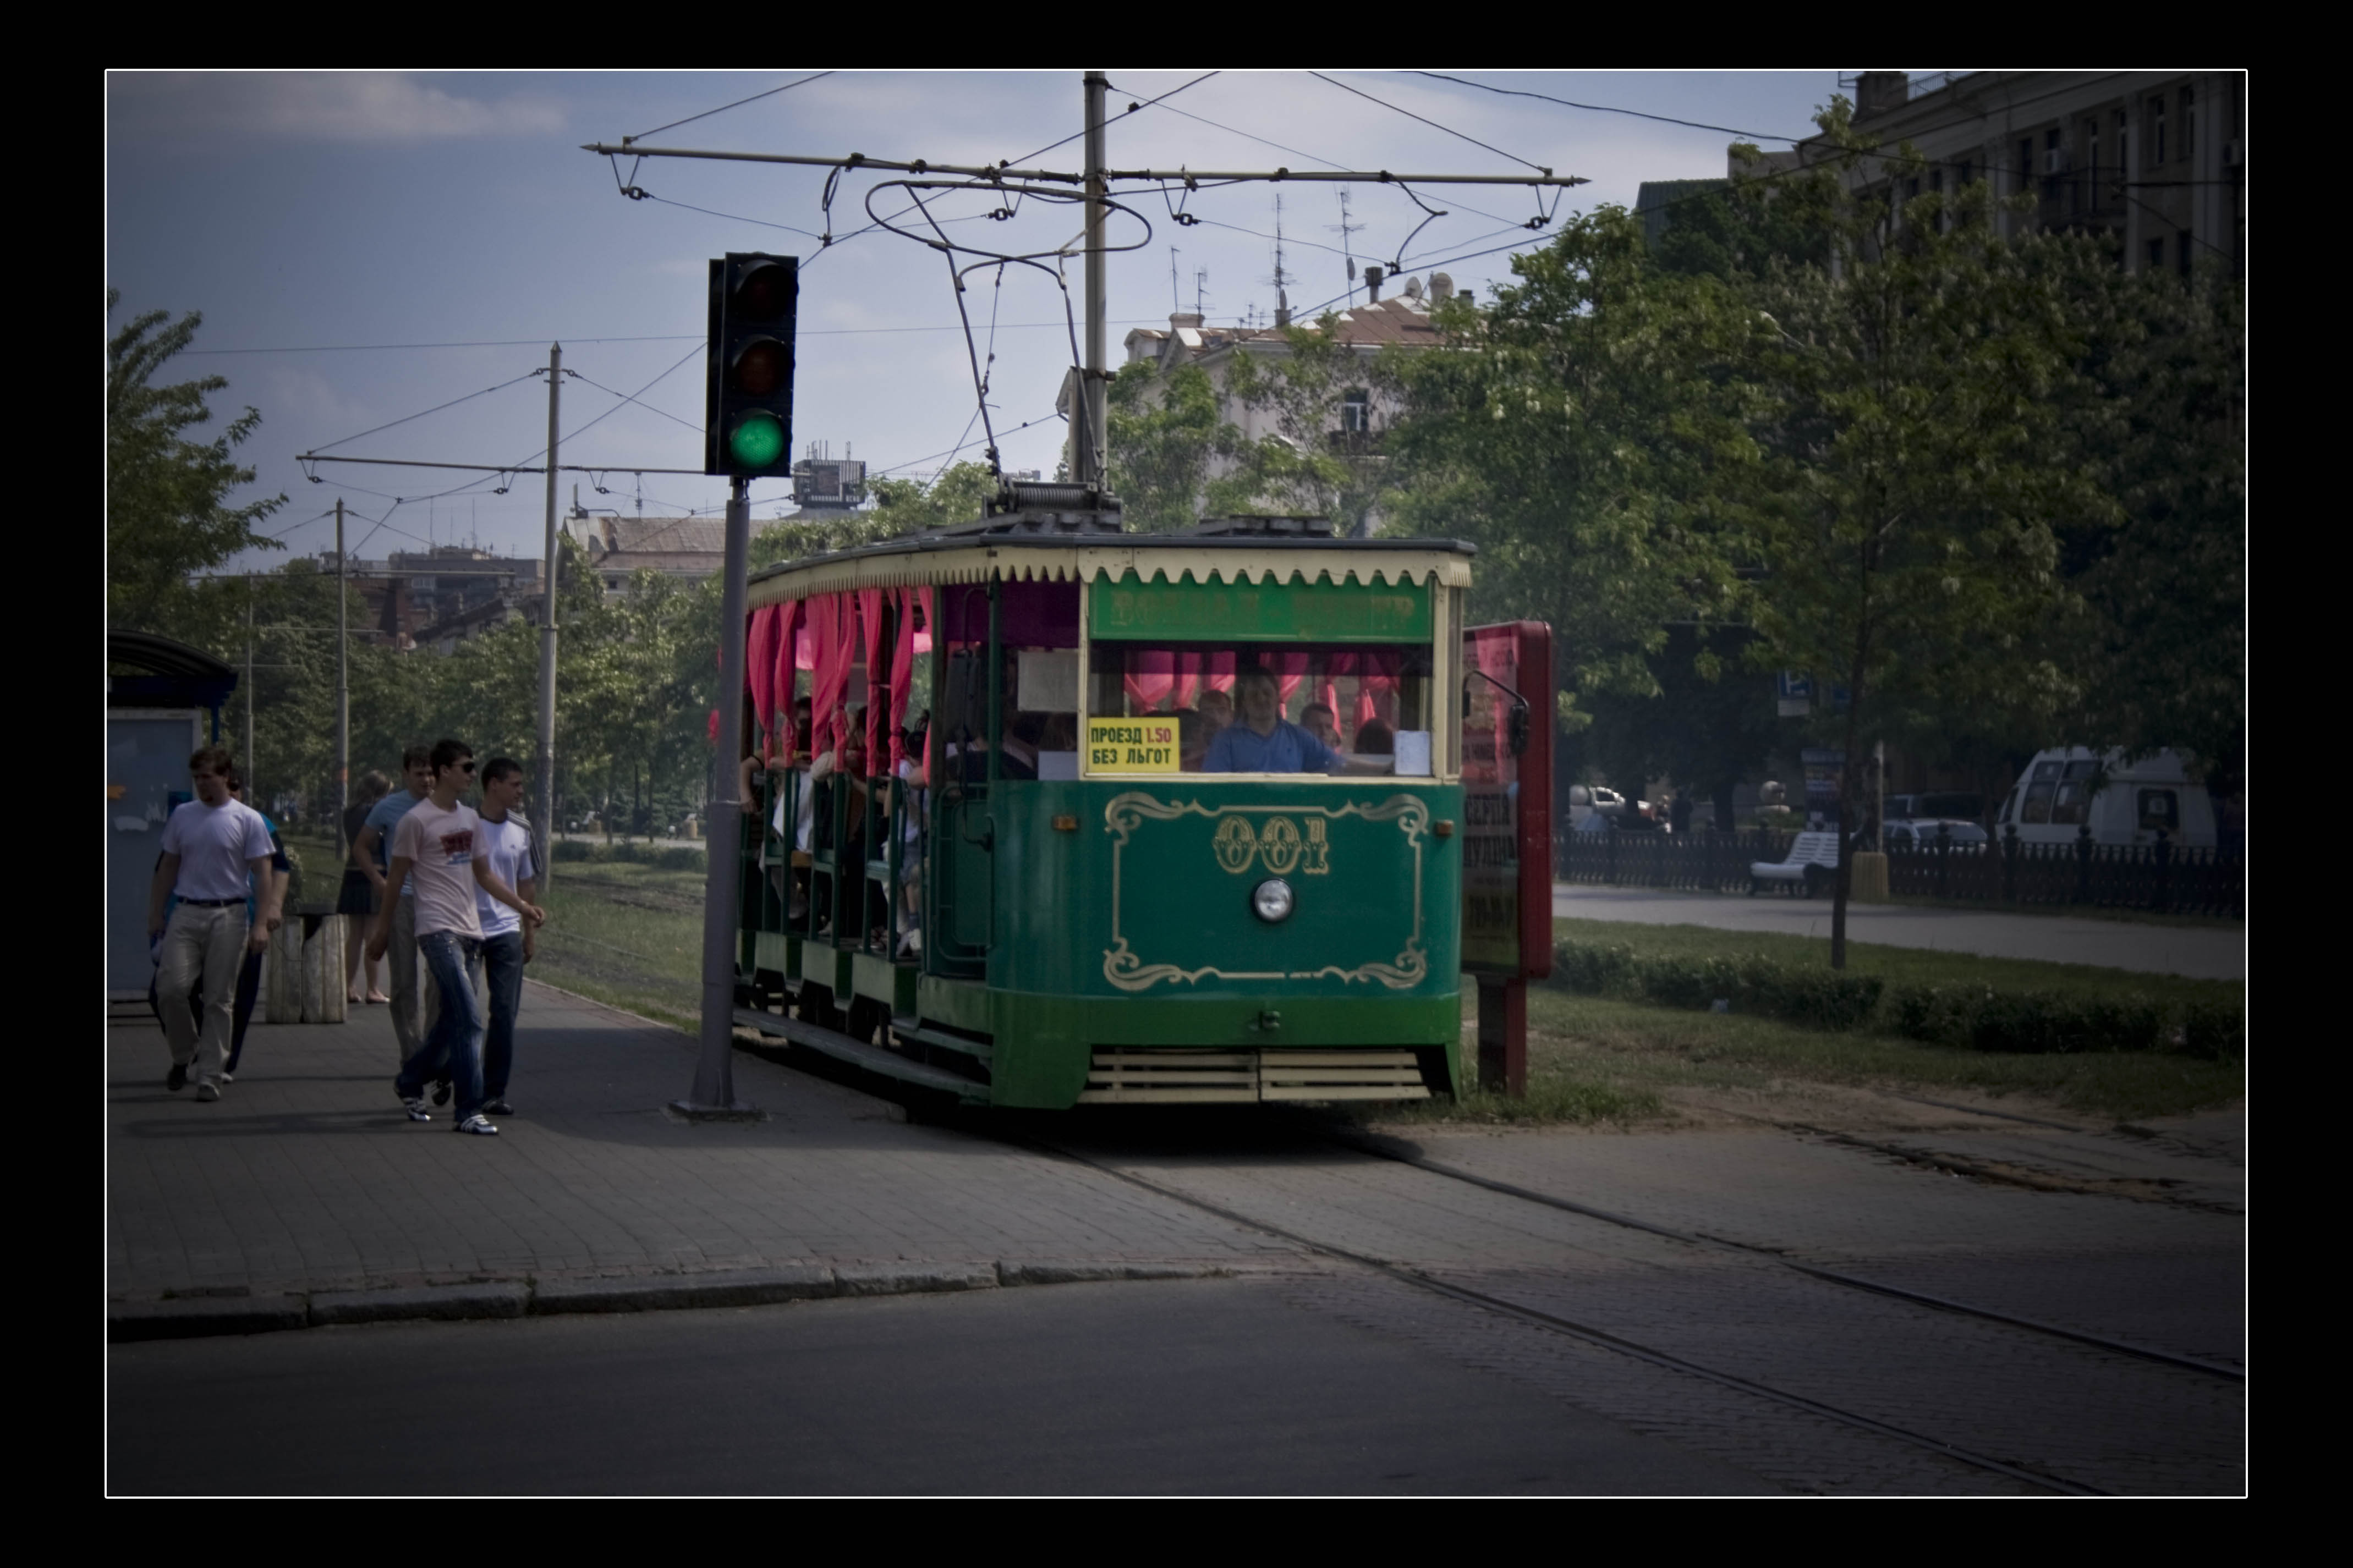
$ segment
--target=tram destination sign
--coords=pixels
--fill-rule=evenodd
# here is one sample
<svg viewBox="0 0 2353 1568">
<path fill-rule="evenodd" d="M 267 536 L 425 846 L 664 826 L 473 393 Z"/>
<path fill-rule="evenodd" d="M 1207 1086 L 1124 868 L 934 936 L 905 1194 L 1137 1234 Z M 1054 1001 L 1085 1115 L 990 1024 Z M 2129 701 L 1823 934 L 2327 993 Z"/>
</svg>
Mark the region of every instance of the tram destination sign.
<svg viewBox="0 0 2353 1568">
<path fill-rule="evenodd" d="M 1116 582 L 1097 584 L 1090 597 L 1092 635 L 1098 638 L 1204 640 L 1239 638 L 1327 642 L 1426 643 L 1433 634 L 1430 593 L 1428 585 L 1408 582 L 1391 584 L 1292 579 L 1284 583 L 1168 582 L 1164 576 L 1147 584 L 1132 571 Z"/>
</svg>

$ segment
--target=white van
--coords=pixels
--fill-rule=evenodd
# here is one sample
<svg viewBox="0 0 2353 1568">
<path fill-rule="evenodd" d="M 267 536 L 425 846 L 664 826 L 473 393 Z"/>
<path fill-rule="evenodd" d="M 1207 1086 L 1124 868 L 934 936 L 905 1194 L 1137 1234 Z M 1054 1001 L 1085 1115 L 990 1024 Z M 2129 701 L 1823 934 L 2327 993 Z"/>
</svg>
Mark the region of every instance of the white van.
<svg viewBox="0 0 2353 1568">
<path fill-rule="evenodd" d="M 1571 784 L 1568 790 L 1570 831 L 1585 830 L 1588 821 L 1598 815 L 1604 817 L 1624 811 L 1624 798 L 1617 792 L 1602 785 Z M 1597 829 L 1605 824 L 1595 823 Z"/>
<path fill-rule="evenodd" d="M 2173 847 L 2214 848 L 2218 842 L 2214 808 L 2205 784 L 2191 779 L 2179 755 L 2168 750 L 2126 763 L 2120 751 L 2107 753 L 2105 784 L 2095 796 L 2090 792 L 2101 758 L 2090 749 L 2077 747 L 2038 752 L 2001 805 L 1993 831 L 1999 842 L 2014 824 L 2021 843 L 2072 844 L 2087 825 L 2094 843 L 2107 845 L 2153 845 L 2161 828 Z"/>
</svg>

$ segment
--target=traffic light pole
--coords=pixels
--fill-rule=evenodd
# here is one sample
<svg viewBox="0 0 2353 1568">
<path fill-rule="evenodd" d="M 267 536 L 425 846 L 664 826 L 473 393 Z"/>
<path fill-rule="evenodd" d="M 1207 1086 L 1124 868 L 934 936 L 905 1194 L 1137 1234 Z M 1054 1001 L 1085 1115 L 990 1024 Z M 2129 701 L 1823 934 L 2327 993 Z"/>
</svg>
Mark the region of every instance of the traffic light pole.
<svg viewBox="0 0 2353 1568">
<path fill-rule="evenodd" d="M 557 615 L 558 595 L 557 514 L 559 416 L 562 351 L 559 343 L 551 345 L 545 504 L 545 543 L 543 554 L 543 602 L 540 645 L 537 737 L 534 765 L 533 837 L 536 864 L 542 890 L 551 882 L 558 632 Z"/>
<path fill-rule="evenodd" d="M 343 812 L 349 807 L 349 726 L 347 563 L 344 558 L 344 501 L 339 497 L 336 505 L 336 548 L 338 599 L 336 711 L 336 775 L 338 790 L 337 826 L 339 854 L 347 858 L 351 846 L 343 837 Z"/>
<path fill-rule="evenodd" d="M 738 798 L 742 769 L 728 756 L 738 749 L 746 680 L 745 605 L 750 528 L 748 479 L 733 477 L 725 519 L 718 711 L 720 716 L 713 795 L 710 807 L 699 1059 L 691 1099 L 672 1102 L 671 1110 L 690 1120 L 756 1120 L 762 1113 L 736 1098 L 732 1081 L 743 806 Z"/>
</svg>

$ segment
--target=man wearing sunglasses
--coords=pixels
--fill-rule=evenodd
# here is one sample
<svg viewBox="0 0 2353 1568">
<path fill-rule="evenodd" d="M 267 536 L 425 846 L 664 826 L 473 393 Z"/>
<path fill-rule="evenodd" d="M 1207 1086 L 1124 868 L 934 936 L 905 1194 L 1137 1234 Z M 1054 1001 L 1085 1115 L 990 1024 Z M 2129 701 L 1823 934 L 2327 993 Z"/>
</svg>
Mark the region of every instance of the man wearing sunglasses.
<svg viewBox="0 0 2353 1568">
<path fill-rule="evenodd" d="M 404 1064 L 394 1084 L 410 1121 L 430 1121 L 423 1096 L 429 1080 L 451 1079 L 457 1094 L 456 1131 L 491 1135 L 499 1131 L 482 1113 L 485 1100 L 481 1056 L 483 1022 L 467 971 L 481 947 L 483 934 L 476 902 L 477 887 L 536 927 L 544 912 L 526 901 L 493 871 L 489 856 L 476 853 L 481 838 L 481 820 L 459 798 L 473 783 L 476 768 L 470 747 L 445 738 L 428 754 L 433 777 L 429 795 L 401 818 L 395 831 L 386 896 L 370 938 L 369 955 L 381 958 L 390 942 L 392 916 L 402 889 L 413 877 L 417 949 L 438 993 L 438 1016 L 420 1047 Z"/>
</svg>

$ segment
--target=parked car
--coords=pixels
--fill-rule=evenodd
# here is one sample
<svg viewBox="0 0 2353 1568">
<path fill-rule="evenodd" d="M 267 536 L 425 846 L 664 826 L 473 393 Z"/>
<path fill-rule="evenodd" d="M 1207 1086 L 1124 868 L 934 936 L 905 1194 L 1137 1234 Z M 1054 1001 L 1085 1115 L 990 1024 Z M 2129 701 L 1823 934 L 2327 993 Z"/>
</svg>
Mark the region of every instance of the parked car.
<svg viewBox="0 0 2353 1568">
<path fill-rule="evenodd" d="M 1975 792 L 1934 792 L 1887 795 L 1884 798 L 1883 811 L 1886 820 L 1945 819 L 1982 824 L 1985 816 L 1985 797 Z"/>
<path fill-rule="evenodd" d="M 1950 853 L 1984 853 L 1991 837 L 1977 822 L 1951 818 L 1916 817 L 1889 821 L 1884 825 L 1885 843 L 1889 853 L 1935 852 L 1941 830 L 1950 846 Z"/>
<path fill-rule="evenodd" d="M 2191 778 L 2180 756 L 2169 750 L 2127 763 L 2119 751 L 2101 755 L 2080 746 L 2038 752 L 2002 804 L 1995 824 L 1998 835 L 2015 825 L 2021 843 L 2073 843 L 2087 826 L 2094 844 L 2149 846 L 2162 830 L 2174 847 L 2211 848 L 2219 843 L 2213 804 L 2205 784 Z"/>
<path fill-rule="evenodd" d="M 1623 809 L 1625 802 L 1619 793 L 1604 785 L 1571 784 L 1568 793 L 1570 826 L 1572 831 L 1588 831 L 1583 825 L 1597 813 L 1610 814 Z"/>
</svg>

